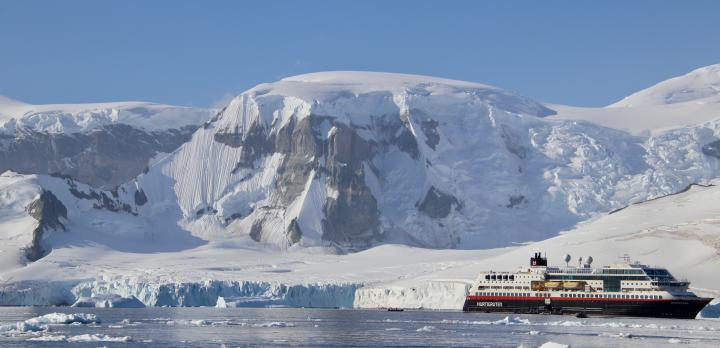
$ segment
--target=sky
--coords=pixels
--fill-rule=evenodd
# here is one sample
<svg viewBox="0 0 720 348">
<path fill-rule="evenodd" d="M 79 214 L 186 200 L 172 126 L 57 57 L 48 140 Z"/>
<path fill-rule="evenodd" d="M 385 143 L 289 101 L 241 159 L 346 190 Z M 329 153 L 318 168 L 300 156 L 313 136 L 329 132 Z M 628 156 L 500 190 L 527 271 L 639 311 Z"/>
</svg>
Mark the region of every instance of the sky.
<svg viewBox="0 0 720 348">
<path fill-rule="evenodd" d="M 0 95 L 31 103 L 68 103 L 140 100 L 192 106 L 216 106 L 256 84 L 304 73 L 333 70 L 383 71 L 428 75 L 479 82 L 501 87 L 540 101 L 582 106 L 604 106 L 660 81 L 706 65 L 720 63 L 719 26 L 720 1 L 511 1 L 208 1 L 68 1 L 0 0 Z"/>
</svg>

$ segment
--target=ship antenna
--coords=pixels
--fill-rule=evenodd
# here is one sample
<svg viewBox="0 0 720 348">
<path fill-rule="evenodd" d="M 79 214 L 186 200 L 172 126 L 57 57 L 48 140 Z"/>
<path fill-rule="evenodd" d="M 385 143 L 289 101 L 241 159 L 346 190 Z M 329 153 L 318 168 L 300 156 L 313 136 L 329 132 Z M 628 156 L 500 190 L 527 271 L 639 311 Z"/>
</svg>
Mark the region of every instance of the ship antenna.
<svg viewBox="0 0 720 348">
<path fill-rule="evenodd" d="M 629 254 L 625 253 L 622 257 L 623 261 L 627 264 L 630 264 L 631 258 Z"/>
</svg>

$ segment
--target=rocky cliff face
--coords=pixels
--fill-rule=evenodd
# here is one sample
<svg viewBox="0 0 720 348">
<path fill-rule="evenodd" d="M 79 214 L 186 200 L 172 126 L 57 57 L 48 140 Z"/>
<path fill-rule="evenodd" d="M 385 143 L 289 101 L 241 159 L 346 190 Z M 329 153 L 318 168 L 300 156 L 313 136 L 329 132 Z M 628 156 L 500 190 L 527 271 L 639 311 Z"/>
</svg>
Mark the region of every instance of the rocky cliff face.
<svg viewBox="0 0 720 348">
<path fill-rule="evenodd" d="M 37 226 L 32 232 L 32 240 L 30 244 L 26 249 L 25 253 L 28 260 L 35 261 L 46 255 L 48 251 L 46 246 L 43 245 L 43 240 L 46 232 L 57 230 L 65 231 L 65 226 L 62 222 L 67 219 L 67 209 L 59 199 L 50 191 L 46 190 L 42 190 L 40 196 L 26 207 L 26 211 L 38 222 Z"/>
<path fill-rule="evenodd" d="M 189 139 L 194 131 L 211 116 L 214 111 L 138 102 L 95 104 L 57 105 L 30 105 L 0 97 L 0 173 L 9 170 L 25 174 L 53 174 L 67 176 L 96 187 L 110 188 L 131 180 L 149 167 L 149 160 L 160 153 L 170 153 Z"/>
<path fill-rule="evenodd" d="M 159 153 L 170 153 L 188 140 L 197 127 L 189 126 L 183 128 L 149 132 L 124 124 L 104 126 L 85 133 L 48 133 L 21 129 L 13 136 L 5 136 L 0 142 L 0 173 L 8 170 L 28 174 L 52 174 L 71 177 L 79 181 L 98 187 L 110 188 L 130 180 L 148 168 L 150 159 Z"/>
</svg>

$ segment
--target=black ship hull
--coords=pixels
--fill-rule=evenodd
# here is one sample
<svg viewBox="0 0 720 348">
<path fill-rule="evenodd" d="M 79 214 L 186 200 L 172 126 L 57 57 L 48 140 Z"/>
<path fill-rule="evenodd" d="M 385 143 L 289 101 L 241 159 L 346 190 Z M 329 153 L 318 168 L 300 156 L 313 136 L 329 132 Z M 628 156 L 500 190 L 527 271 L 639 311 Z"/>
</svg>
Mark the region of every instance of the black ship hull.
<svg viewBox="0 0 720 348">
<path fill-rule="evenodd" d="M 484 296 L 467 296 L 462 311 L 471 312 L 502 312 L 524 314 L 582 314 L 590 316 L 621 316 L 644 317 L 671 318 L 693 319 L 712 299 L 707 298 L 677 299 L 645 300 L 621 299 L 588 299 L 508 297 Z"/>
</svg>

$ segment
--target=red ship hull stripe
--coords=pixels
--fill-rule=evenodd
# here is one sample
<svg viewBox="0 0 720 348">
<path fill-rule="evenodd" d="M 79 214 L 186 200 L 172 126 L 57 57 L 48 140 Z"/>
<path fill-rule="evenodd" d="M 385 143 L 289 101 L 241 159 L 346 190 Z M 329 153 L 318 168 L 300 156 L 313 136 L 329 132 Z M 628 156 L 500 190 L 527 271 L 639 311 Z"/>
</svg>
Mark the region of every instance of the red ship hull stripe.
<svg viewBox="0 0 720 348">
<path fill-rule="evenodd" d="M 553 301 L 598 301 L 621 302 L 658 302 L 681 301 L 688 301 L 692 302 L 696 300 L 688 299 L 646 299 L 624 298 L 593 298 L 561 297 L 549 297 Z M 547 297 L 535 297 L 513 296 L 467 296 L 466 300 L 477 301 L 502 300 L 544 301 Z"/>
</svg>

